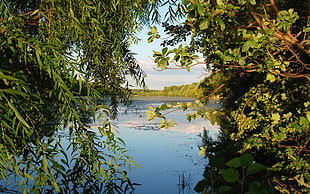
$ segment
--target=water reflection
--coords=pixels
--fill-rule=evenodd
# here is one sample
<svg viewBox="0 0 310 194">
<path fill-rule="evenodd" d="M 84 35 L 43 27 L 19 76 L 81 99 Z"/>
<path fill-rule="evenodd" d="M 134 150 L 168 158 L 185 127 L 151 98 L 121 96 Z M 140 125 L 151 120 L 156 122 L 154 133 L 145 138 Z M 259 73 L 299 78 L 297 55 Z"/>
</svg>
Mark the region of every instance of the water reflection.
<svg viewBox="0 0 310 194">
<path fill-rule="evenodd" d="M 185 120 L 186 116 L 191 110 L 185 112 L 181 111 L 173 112 L 167 116 L 172 119 L 177 125 L 168 129 L 158 129 L 159 119 L 148 123 L 145 112 L 150 105 L 155 107 L 168 102 L 172 103 L 181 101 L 186 102 L 191 101 L 194 99 L 182 98 L 168 98 L 139 98 L 135 100 L 130 108 L 121 107 L 119 111 L 119 115 L 118 119 L 113 121 L 116 133 L 126 142 L 126 149 L 128 149 L 128 155 L 132 156 L 137 163 L 142 167 L 136 168 L 128 173 L 129 178 L 134 182 L 142 184 L 141 186 L 136 186 L 135 194 L 188 194 L 195 193 L 193 189 L 196 183 L 203 178 L 202 174 L 207 160 L 198 155 L 199 150 L 198 147 L 203 143 L 200 135 L 205 127 L 214 136 L 217 132 L 217 127 L 211 125 L 208 120 L 195 120 L 190 123 Z M 72 148 L 68 149 L 69 142 L 68 129 L 58 131 L 58 136 L 61 140 L 60 145 L 71 154 Z M 19 180 L 12 179 L 12 185 L 0 181 L 0 193 L 3 186 L 9 189 L 16 189 Z M 97 126 L 102 126 L 102 121 L 98 120 L 91 127 L 92 131 L 97 132 Z M 60 154 L 59 159 L 65 159 Z M 70 154 L 68 161 L 72 160 Z"/>
<path fill-rule="evenodd" d="M 185 194 L 195 193 L 193 189 L 195 185 L 202 177 L 204 167 L 207 161 L 198 155 L 199 150 L 198 148 L 201 144 L 201 137 L 199 137 L 205 127 L 214 136 L 217 132 L 217 127 L 211 125 L 208 120 L 196 120 L 189 123 L 184 116 L 190 112 L 176 111 L 167 116 L 177 122 L 177 126 L 167 129 L 158 129 L 159 121 L 148 122 L 145 113 L 148 106 L 158 106 L 163 103 L 179 101 L 192 101 L 192 99 L 178 98 L 150 98 L 142 99 L 140 98 L 135 100 L 131 108 L 127 109 L 125 107 L 120 109 L 120 114 L 117 120 L 114 121 L 114 124 L 117 129 L 118 135 L 124 139 L 129 153 L 141 167 L 129 172 L 129 177 L 135 182 L 143 185 L 137 187 L 135 193 L 140 194 L 159 194 L 187 193 Z"/>
</svg>

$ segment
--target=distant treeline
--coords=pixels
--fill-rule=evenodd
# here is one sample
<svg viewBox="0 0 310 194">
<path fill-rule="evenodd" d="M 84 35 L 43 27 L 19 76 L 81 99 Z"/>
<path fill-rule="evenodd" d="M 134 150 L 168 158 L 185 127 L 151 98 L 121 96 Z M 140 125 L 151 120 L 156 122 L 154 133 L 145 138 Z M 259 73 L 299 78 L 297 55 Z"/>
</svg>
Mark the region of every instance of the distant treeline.
<svg viewBox="0 0 310 194">
<path fill-rule="evenodd" d="M 164 96 L 183 97 L 198 97 L 202 96 L 202 91 L 199 87 L 200 83 L 191 83 L 193 84 L 177 86 L 172 86 L 166 87 L 162 90 L 141 90 L 139 89 L 133 90 L 134 95 L 141 96 Z"/>
<path fill-rule="evenodd" d="M 203 90 L 199 87 L 200 83 L 192 83 L 192 84 L 177 86 L 172 86 L 166 87 L 165 86 L 163 90 L 152 90 L 134 89 L 132 90 L 133 94 L 137 96 L 162 96 L 181 97 L 189 97 L 198 98 L 202 96 L 202 92 Z M 83 87 L 82 87 L 80 92 L 79 85 L 75 84 L 71 89 L 72 92 L 77 94 L 78 93 L 82 96 L 87 96 L 87 88 Z M 101 92 L 105 91 L 102 89 L 94 87 L 97 89 Z"/>
</svg>

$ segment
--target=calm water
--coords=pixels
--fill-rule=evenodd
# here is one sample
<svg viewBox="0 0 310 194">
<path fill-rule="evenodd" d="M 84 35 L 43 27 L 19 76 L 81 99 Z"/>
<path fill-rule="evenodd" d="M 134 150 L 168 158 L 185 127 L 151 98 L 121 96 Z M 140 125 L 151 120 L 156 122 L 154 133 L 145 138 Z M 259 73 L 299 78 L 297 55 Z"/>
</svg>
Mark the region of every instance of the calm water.
<svg viewBox="0 0 310 194">
<path fill-rule="evenodd" d="M 172 113 L 167 116 L 177 123 L 177 126 L 167 129 L 158 129 L 159 120 L 153 121 L 148 121 L 145 112 L 148 106 L 159 106 L 160 104 L 178 101 L 191 101 L 194 99 L 182 98 L 167 98 L 155 97 L 141 98 L 135 100 L 130 109 L 120 109 L 120 114 L 118 118 L 114 123 L 117 128 L 117 133 L 126 143 L 129 153 L 141 167 L 133 170 L 129 172 L 129 177 L 134 181 L 143 185 L 137 186 L 135 192 L 137 194 L 162 194 L 187 193 L 185 194 L 195 193 L 193 189 L 195 185 L 202 177 L 203 170 L 207 160 L 198 155 L 201 139 L 199 136 L 205 127 L 214 136 L 217 132 L 217 127 L 211 125 L 208 120 L 196 120 L 189 123 L 184 116 L 190 112 L 177 111 Z"/>
<path fill-rule="evenodd" d="M 126 143 L 126 148 L 129 150 L 128 155 L 132 156 L 135 162 L 139 164 L 142 168 L 136 168 L 128 172 L 128 177 L 134 182 L 142 185 L 136 187 L 135 194 L 188 194 L 195 193 L 193 189 L 197 182 L 203 178 L 202 176 L 207 160 L 198 155 L 199 149 L 198 147 L 202 145 L 200 135 L 204 128 L 209 130 L 210 134 L 215 136 L 218 130 L 216 126 L 212 126 L 208 120 L 196 120 L 189 123 L 186 119 L 185 115 L 194 111 L 177 111 L 170 114 L 166 117 L 173 119 L 177 124 L 176 126 L 168 129 L 158 129 L 159 120 L 151 121 L 147 121 L 147 117 L 145 113 L 149 106 L 155 107 L 165 103 L 170 103 L 183 101 L 189 102 L 195 99 L 183 98 L 152 97 L 136 98 L 130 108 L 121 107 L 119 111 L 119 116 L 117 120 L 112 121 L 117 136 L 122 138 Z M 3 180 L 0 184 L 8 188 L 17 189 L 15 184 L 4 183 Z M 93 124 L 93 126 L 101 126 L 100 120 Z M 63 141 L 64 146 L 69 142 Z"/>
</svg>

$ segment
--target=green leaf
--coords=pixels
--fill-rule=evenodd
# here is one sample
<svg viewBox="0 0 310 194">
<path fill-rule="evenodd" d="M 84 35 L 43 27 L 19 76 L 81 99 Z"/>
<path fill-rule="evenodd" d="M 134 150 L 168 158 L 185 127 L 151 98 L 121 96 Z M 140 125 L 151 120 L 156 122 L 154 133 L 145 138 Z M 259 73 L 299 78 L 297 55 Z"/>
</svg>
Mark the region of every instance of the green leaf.
<svg viewBox="0 0 310 194">
<path fill-rule="evenodd" d="M 8 89 L 4 89 L 3 91 L 9 94 L 16 95 L 24 96 L 24 97 L 29 95 L 19 90 L 12 89 L 10 88 L 6 88 Z"/>
<path fill-rule="evenodd" d="M 229 61 L 233 61 L 233 57 L 232 57 L 228 55 L 224 55 L 223 58 L 223 60 L 229 62 Z"/>
<path fill-rule="evenodd" d="M 242 5 L 246 4 L 247 0 L 238 0 L 238 3 Z"/>
<path fill-rule="evenodd" d="M 255 41 L 252 39 L 247 40 L 243 45 L 242 48 L 243 53 L 244 52 L 246 52 L 250 49 L 248 48 L 253 48 L 255 45 Z"/>
<path fill-rule="evenodd" d="M 182 0 L 182 4 L 184 5 L 188 5 L 189 4 L 189 0 Z"/>
<path fill-rule="evenodd" d="M 203 146 L 199 147 L 200 151 L 199 151 L 198 155 L 204 155 L 205 157 L 207 150 L 208 146 L 206 145 L 207 146 Z M 187 118 L 187 120 L 188 120 L 188 119 Z"/>
<path fill-rule="evenodd" d="M 8 142 L 13 149 L 17 148 L 16 147 L 16 145 L 10 137 L 6 135 L 4 135 L 5 140 L 8 141 Z"/>
<path fill-rule="evenodd" d="M 302 127 L 307 127 L 308 126 L 309 128 L 309 120 L 308 122 L 307 118 L 303 117 L 300 117 L 299 121 L 299 125 Z"/>
<path fill-rule="evenodd" d="M 306 117 L 308 121 L 309 123 L 310 121 L 310 112 L 306 112 Z"/>
<path fill-rule="evenodd" d="M 45 154 L 44 153 L 42 160 L 42 168 L 44 172 L 47 172 L 48 170 L 47 159 Z"/>
<path fill-rule="evenodd" d="M 205 14 L 204 15 L 205 10 L 203 4 L 198 4 L 198 9 L 197 7 L 198 13 L 200 16 L 204 16 Z"/>
<path fill-rule="evenodd" d="M 25 84 L 25 82 L 24 82 L 20 79 L 13 77 L 14 76 L 5 75 L 1 74 L 3 75 L 0 75 L 0 79 L 4 81 L 7 86 L 7 80 L 16 81 L 20 82 Z"/>
<path fill-rule="evenodd" d="M 256 0 L 249 0 L 249 3 L 253 5 L 256 5 Z"/>
<path fill-rule="evenodd" d="M 154 42 L 153 41 L 155 38 L 155 36 L 150 36 L 147 40 L 148 43 Z"/>
<path fill-rule="evenodd" d="M 166 69 L 166 68 L 168 65 L 168 59 L 166 58 L 161 58 L 158 62 L 158 67 L 160 67 L 162 69 Z"/>
<path fill-rule="evenodd" d="M 242 167 L 245 167 L 251 164 L 252 162 L 253 164 L 254 159 L 252 155 L 247 153 L 246 153 L 241 156 L 240 157 Z"/>
<path fill-rule="evenodd" d="M 247 175 L 259 172 L 267 169 L 268 167 L 264 165 L 258 163 L 254 163 L 250 165 L 247 169 L 246 173 Z"/>
<path fill-rule="evenodd" d="M 275 113 L 271 114 L 271 120 L 272 120 L 274 124 L 276 124 L 280 121 L 281 117 L 280 117 L 279 113 Z"/>
<path fill-rule="evenodd" d="M 274 75 L 270 73 L 268 73 L 266 79 L 267 81 L 274 82 L 276 79 Z"/>
<path fill-rule="evenodd" d="M 35 179 L 30 175 L 29 174 L 24 172 L 23 175 L 24 177 L 30 180 L 31 180 Z"/>
<path fill-rule="evenodd" d="M 222 6 L 224 5 L 224 2 L 221 0 L 216 0 L 217 5 Z"/>
<path fill-rule="evenodd" d="M 177 63 L 180 59 L 182 57 L 178 54 L 174 56 L 174 59 Z"/>
<path fill-rule="evenodd" d="M 246 60 L 245 62 L 244 58 L 240 57 L 238 62 L 239 62 L 240 67 L 241 66 L 244 66 L 246 64 Z"/>
<path fill-rule="evenodd" d="M 223 20 L 219 17 L 216 17 L 215 19 L 219 24 L 222 32 L 223 31 L 225 30 L 225 24 Z"/>
<path fill-rule="evenodd" d="M 194 188 L 195 191 L 198 192 L 203 192 L 205 188 L 206 188 L 210 185 L 208 185 L 208 181 L 205 179 L 200 181 L 199 181 Z"/>
<path fill-rule="evenodd" d="M 29 124 L 27 123 L 21 115 L 20 113 L 12 103 L 8 101 L 9 102 L 7 102 L 9 106 L 14 112 L 18 120 L 22 123 L 28 128 L 30 128 Z"/>
<path fill-rule="evenodd" d="M 310 27 L 304 27 L 303 32 L 308 33 L 306 32 L 310 32 Z"/>
<path fill-rule="evenodd" d="M 39 9 L 35 10 L 29 15 L 32 16 L 36 14 L 41 10 Z"/>
<path fill-rule="evenodd" d="M 41 54 L 41 50 L 37 48 L 35 51 L 36 57 L 38 63 L 42 68 L 44 66 L 42 62 L 41 57 L 40 57 L 42 53 Z"/>
<path fill-rule="evenodd" d="M 55 191 L 59 193 L 60 191 L 60 189 L 56 181 L 57 180 L 52 180 L 52 182 L 51 182 L 53 186 L 55 189 Z"/>
<path fill-rule="evenodd" d="M 225 164 L 225 161 L 223 157 L 217 156 L 211 156 L 209 159 L 209 164 L 214 167 L 219 168 L 223 168 Z"/>
<path fill-rule="evenodd" d="M 156 34 L 157 33 L 157 29 L 154 25 L 154 27 L 151 27 L 150 31 L 152 34 Z"/>
<path fill-rule="evenodd" d="M 24 180 L 24 179 L 21 179 L 19 182 L 18 186 L 18 190 L 20 193 Z"/>
<path fill-rule="evenodd" d="M 189 73 L 191 69 L 189 65 L 186 65 L 185 68 Z"/>
<path fill-rule="evenodd" d="M 232 190 L 232 187 L 230 186 L 220 186 L 219 188 L 219 192 L 222 193 L 228 192 L 228 191 Z"/>
<path fill-rule="evenodd" d="M 163 56 L 162 53 L 161 53 L 157 51 L 153 51 L 154 55 L 152 56 L 156 57 L 159 56 Z"/>
<path fill-rule="evenodd" d="M 241 161 L 240 157 L 236 157 L 238 158 L 234 158 L 227 162 L 226 164 L 227 166 L 236 168 L 241 167 Z"/>
<path fill-rule="evenodd" d="M 162 49 L 162 54 L 165 55 L 167 53 L 168 49 L 167 47 L 166 47 Z"/>
<path fill-rule="evenodd" d="M 229 168 L 227 169 L 222 169 L 220 170 L 221 174 L 223 177 L 225 181 L 230 182 L 237 182 L 239 179 L 239 174 L 238 170 L 237 170 L 233 168 Z"/>
<path fill-rule="evenodd" d="M 209 22 L 207 18 L 205 18 L 201 20 L 199 24 L 199 28 L 200 30 L 204 30 L 208 28 L 209 26 Z"/>
<path fill-rule="evenodd" d="M 256 181 L 252 181 L 254 182 L 250 182 L 249 187 L 249 192 L 252 194 L 260 194 L 261 192 L 261 187 L 260 189 L 261 185 L 260 182 Z"/>
</svg>

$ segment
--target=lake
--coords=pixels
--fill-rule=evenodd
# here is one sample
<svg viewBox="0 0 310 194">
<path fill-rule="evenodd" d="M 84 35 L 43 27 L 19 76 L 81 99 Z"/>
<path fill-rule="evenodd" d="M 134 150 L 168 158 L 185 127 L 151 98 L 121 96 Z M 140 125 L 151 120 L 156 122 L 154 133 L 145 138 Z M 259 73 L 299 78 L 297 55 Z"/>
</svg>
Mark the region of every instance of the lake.
<svg viewBox="0 0 310 194">
<path fill-rule="evenodd" d="M 136 168 L 128 173 L 129 177 L 134 182 L 142 184 L 141 186 L 136 186 L 135 194 L 163 194 L 196 193 L 193 189 L 197 182 L 203 178 L 204 167 L 207 163 L 207 160 L 198 155 L 199 147 L 203 144 L 200 136 L 204 128 L 209 130 L 210 134 L 215 136 L 218 131 L 218 126 L 212 126 L 208 120 L 201 119 L 195 120 L 189 123 L 186 119 L 185 115 L 194 111 L 190 110 L 186 111 L 176 111 L 166 116 L 177 123 L 176 126 L 166 129 L 158 129 L 159 120 L 152 121 L 148 121 L 145 112 L 149 106 L 155 107 L 165 103 L 171 103 L 180 101 L 185 102 L 195 101 L 194 99 L 188 98 L 156 97 L 137 97 L 130 108 L 120 108 L 119 116 L 117 120 L 113 121 L 118 136 L 122 138 L 126 143 L 126 147 L 133 158 L 142 168 Z"/>
<path fill-rule="evenodd" d="M 128 152 L 126 154 L 131 156 L 136 163 L 142 168 L 135 168 L 128 172 L 128 176 L 132 182 L 142 184 L 135 187 L 135 194 L 187 194 L 196 193 L 193 189 L 198 181 L 203 178 L 204 168 L 208 161 L 198 154 L 199 150 L 199 146 L 202 146 L 202 139 L 201 135 L 204 129 L 208 130 L 210 135 L 215 136 L 218 132 L 218 126 L 212 126 L 208 120 L 201 119 L 193 121 L 189 123 L 186 119 L 186 114 L 193 112 L 193 110 L 181 111 L 175 111 L 166 116 L 177 123 L 176 126 L 166 129 L 159 129 L 158 126 L 160 124 L 159 120 L 151 121 L 147 121 L 147 117 L 145 112 L 149 106 L 156 107 L 164 103 L 189 102 L 196 100 L 189 98 L 155 97 L 136 97 L 133 103 L 130 107 L 119 107 L 119 117 L 112 122 L 116 136 L 120 137 L 125 141 Z M 15 179 L 12 177 L 7 177 L 12 183 L 6 183 L 0 180 L 0 185 L 10 190 L 15 190 L 20 178 Z M 61 145 L 66 148 L 68 145 L 68 130 L 62 130 L 58 133 L 62 137 Z M 95 132 L 97 127 L 102 125 L 102 121 L 98 120 L 91 124 Z M 214 103 L 207 106 L 215 108 L 220 105 Z"/>
</svg>

